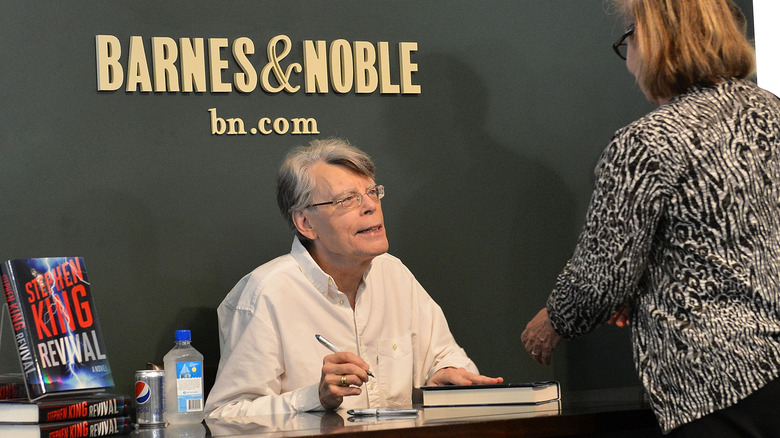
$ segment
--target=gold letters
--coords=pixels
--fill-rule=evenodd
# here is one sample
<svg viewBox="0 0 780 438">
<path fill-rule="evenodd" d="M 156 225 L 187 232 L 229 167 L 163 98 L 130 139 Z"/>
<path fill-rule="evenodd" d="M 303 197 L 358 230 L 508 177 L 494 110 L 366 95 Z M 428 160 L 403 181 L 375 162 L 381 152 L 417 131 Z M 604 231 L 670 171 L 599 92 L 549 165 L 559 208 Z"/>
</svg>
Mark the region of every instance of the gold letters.
<svg viewBox="0 0 780 438">
<path fill-rule="evenodd" d="M 276 35 L 266 44 L 267 60 L 255 59 L 255 44 L 249 37 L 239 37 L 232 41 L 226 38 L 181 38 L 177 41 L 169 37 L 153 37 L 148 51 L 141 36 L 130 36 L 126 58 L 124 61 L 120 39 L 112 35 L 96 35 L 97 91 L 115 91 L 124 87 L 125 92 L 141 92 L 228 93 L 232 92 L 251 93 L 259 87 L 266 93 L 278 93 L 283 91 L 291 95 L 301 90 L 308 94 L 346 93 L 369 94 L 377 91 L 381 94 L 421 94 L 421 86 L 414 83 L 413 74 L 418 71 L 418 65 L 412 60 L 417 48 L 417 42 L 399 42 L 397 48 L 397 58 L 392 61 L 389 42 L 348 41 L 340 38 L 331 42 L 307 40 L 302 41 L 301 59 L 294 59 L 293 44 L 287 35 Z"/>
</svg>

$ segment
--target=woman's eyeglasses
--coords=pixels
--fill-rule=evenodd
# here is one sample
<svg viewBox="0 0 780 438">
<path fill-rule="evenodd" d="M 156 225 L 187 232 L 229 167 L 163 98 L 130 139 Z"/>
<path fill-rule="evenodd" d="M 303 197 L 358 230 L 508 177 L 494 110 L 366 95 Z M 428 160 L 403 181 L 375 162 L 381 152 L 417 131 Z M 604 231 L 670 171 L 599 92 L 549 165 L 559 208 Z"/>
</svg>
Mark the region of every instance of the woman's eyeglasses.
<svg viewBox="0 0 780 438">
<path fill-rule="evenodd" d="M 613 45 L 613 48 L 615 52 L 621 59 L 626 60 L 627 56 L 627 48 L 628 44 L 626 40 L 635 32 L 635 26 L 631 26 Z"/>
</svg>

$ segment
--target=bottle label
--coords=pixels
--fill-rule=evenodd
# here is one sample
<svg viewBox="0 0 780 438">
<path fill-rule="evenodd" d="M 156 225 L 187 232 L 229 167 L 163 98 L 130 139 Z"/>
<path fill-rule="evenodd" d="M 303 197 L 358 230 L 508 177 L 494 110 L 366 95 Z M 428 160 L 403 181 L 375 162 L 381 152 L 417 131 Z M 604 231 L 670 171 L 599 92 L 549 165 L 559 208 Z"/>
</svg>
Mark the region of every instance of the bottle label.
<svg viewBox="0 0 780 438">
<path fill-rule="evenodd" d="M 203 411 L 202 363 L 199 361 L 190 361 L 186 362 L 176 362 L 176 381 L 178 412 L 182 413 L 198 411 Z"/>
</svg>

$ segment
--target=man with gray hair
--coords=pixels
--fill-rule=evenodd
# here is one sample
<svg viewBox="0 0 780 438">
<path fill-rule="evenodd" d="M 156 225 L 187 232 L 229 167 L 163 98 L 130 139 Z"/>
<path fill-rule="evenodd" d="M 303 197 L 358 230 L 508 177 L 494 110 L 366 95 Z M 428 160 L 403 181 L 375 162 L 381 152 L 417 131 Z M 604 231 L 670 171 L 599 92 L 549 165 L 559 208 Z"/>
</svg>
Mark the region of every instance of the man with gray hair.
<svg viewBox="0 0 780 438">
<path fill-rule="evenodd" d="M 277 181 L 277 200 L 284 219 L 295 233 L 291 252 L 262 265 L 239 281 L 218 308 L 221 356 L 216 381 L 206 403 L 206 412 L 211 418 L 344 408 L 410 407 L 413 387 L 425 385 L 501 383 L 503 379 L 483 376 L 453 338 L 442 311 L 399 259 L 389 255 L 381 204 L 386 189 L 374 181 L 375 168 L 370 156 L 341 139 L 314 140 L 307 146 L 292 150 L 280 168 Z M 330 352 L 314 338 L 317 333 L 328 340 L 337 352 Z"/>
</svg>

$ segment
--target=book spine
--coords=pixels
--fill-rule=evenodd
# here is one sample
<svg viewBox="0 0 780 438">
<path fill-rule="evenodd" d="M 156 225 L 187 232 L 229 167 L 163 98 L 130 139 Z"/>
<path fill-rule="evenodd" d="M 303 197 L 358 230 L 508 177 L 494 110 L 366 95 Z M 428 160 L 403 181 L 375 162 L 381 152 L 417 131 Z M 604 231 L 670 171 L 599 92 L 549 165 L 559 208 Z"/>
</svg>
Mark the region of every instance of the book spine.
<svg viewBox="0 0 780 438">
<path fill-rule="evenodd" d="M 27 393 L 23 382 L 0 382 L 0 400 L 19 399 L 27 398 Z"/>
<path fill-rule="evenodd" d="M 85 399 L 53 405 L 43 404 L 39 405 L 39 423 L 48 423 L 120 416 L 130 414 L 130 410 L 129 399 L 123 396 L 105 396 L 107 397 Z"/>
<path fill-rule="evenodd" d="M 22 370 L 26 381 L 28 396 L 32 400 L 46 393 L 42 383 L 36 384 L 30 382 L 43 382 L 40 372 L 41 367 L 34 349 L 34 343 L 30 332 L 29 323 L 25 310 L 26 306 L 19 289 L 19 284 L 16 280 L 12 261 L 8 261 L 0 265 L 0 273 L 11 322 L 14 332 L 14 337 Z"/>
<path fill-rule="evenodd" d="M 87 438 L 108 436 L 126 434 L 132 430 L 132 421 L 129 415 L 109 418 L 84 420 L 80 421 L 46 424 L 40 426 L 40 434 L 41 438 Z"/>
</svg>

